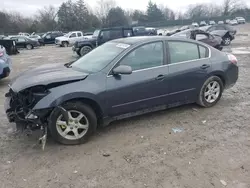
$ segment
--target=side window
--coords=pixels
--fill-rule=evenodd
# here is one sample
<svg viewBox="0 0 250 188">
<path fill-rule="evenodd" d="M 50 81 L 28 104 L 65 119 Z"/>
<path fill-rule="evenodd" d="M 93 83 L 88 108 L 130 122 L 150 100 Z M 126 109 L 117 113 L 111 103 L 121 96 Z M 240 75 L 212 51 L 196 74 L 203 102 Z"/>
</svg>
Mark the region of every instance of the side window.
<svg viewBox="0 0 250 188">
<path fill-rule="evenodd" d="M 199 59 L 199 54 L 198 47 L 196 44 L 192 43 L 184 42 L 174 41 L 170 41 L 169 43 L 168 41 L 169 46 L 170 62 L 171 64 L 180 62 L 192 60 Z"/>
<path fill-rule="evenodd" d="M 76 37 L 76 33 L 72 33 L 70 36 L 70 38 L 75 38 Z"/>
<path fill-rule="evenodd" d="M 21 42 L 26 42 L 25 38 L 20 37 L 16 39 L 18 40 L 16 41 Z"/>
<path fill-rule="evenodd" d="M 47 34 L 45 38 L 47 39 L 51 39 L 51 34 L 48 34 L 48 36 Z"/>
<path fill-rule="evenodd" d="M 107 41 L 105 40 L 110 40 L 110 31 L 101 31 L 100 37 L 101 36 L 103 41 L 104 40 Z"/>
<path fill-rule="evenodd" d="M 208 36 L 204 34 L 197 34 L 196 36 L 196 40 L 199 40 L 197 41 L 202 40 L 209 38 L 208 37 Z"/>
<path fill-rule="evenodd" d="M 83 35 L 81 33 L 77 33 L 77 36 L 80 37 Z"/>
<path fill-rule="evenodd" d="M 137 48 L 127 55 L 120 63 L 120 65 L 126 65 L 131 66 L 133 71 L 143 69 L 155 67 L 160 66 L 163 64 L 163 59 L 164 61 L 163 54 L 163 43 L 161 42 L 153 42 L 155 43 L 146 44 Z"/>
<path fill-rule="evenodd" d="M 199 45 L 200 58 L 204 58 L 208 57 L 208 52 L 207 48 L 204 47 Z"/>
</svg>

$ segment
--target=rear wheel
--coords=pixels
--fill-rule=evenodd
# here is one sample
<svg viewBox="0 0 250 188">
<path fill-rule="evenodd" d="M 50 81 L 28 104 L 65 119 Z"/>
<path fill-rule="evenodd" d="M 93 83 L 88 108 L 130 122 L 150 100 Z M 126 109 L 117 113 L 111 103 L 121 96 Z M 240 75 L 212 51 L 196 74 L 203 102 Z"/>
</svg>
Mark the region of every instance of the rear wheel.
<svg viewBox="0 0 250 188">
<path fill-rule="evenodd" d="M 27 44 L 26 47 L 26 49 L 30 50 L 34 48 L 33 47 L 31 44 Z"/>
<path fill-rule="evenodd" d="M 66 119 L 63 115 L 61 110 L 57 109 L 54 110 L 51 114 L 49 121 L 49 129 L 52 136 L 56 141 L 62 144 L 69 145 L 73 145 L 85 143 L 88 139 L 93 133 L 96 129 L 97 125 L 97 119 L 96 115 L 91 107 L 82 103 L 78 101 L 79 102 L 73 102 L 65 103 L 62 107 L 67 111 L 69 118 L 68 124 L 67 125 Z"/>
<path fill-rule="evenodd" d="M 222 39 L 224 40 L 223 41 L 224 45 L 228 46 L 229 45 L 231 44 L 231 38 L 230 37 L 226 37 Z"/>
<path fill-rule="evenodd" d="M 222 80 L 218 77 L 216 76 L 212 76 L 206 80 L 203 85 L 200 91 L 197 103 L 202 106 L 205 107 L 211 107 L 215 105 L 220 99 L 222 95 L 224 87 L 223 84 Z"/>
<path fill-rule="evenodd" d="M 90 52 L 92 49 L 90 46 L 83 46 L 80 51 L 80 55 L 83 56 Z"/>
</svg>

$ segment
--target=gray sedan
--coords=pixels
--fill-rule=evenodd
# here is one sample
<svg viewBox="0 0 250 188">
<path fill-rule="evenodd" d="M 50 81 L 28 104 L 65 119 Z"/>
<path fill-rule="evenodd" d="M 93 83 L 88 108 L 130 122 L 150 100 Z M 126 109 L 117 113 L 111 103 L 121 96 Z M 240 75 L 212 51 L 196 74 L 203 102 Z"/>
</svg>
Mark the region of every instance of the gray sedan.
<svg viewBox="0 0 250 188">
<path fill-rule="evenodd" d="M 112 121 L 153 111 L 160 110 L 189 103 L 197 103 L 204 107 L 213 107 L 220 99 L 225 88 L 233 87 L 238 78 L 237 58 L 231 54 L 227 54 L 198 41 L 158 36 L 151 37 L 132 37 L 110 41 L 102 45 L 76 61 L 63 65 L 54 64 L 42 66 L 23 73 L 12 82 L 6 97 L 5 110 L 9 120 L 24 128 L 48 130 L 56 141 L 63 144 L 77 144 L 84 143 L 94 132 L 98 125 L 107 125 Z M 46 137 L 47 131 L 43 131 Z"/>
</svg>

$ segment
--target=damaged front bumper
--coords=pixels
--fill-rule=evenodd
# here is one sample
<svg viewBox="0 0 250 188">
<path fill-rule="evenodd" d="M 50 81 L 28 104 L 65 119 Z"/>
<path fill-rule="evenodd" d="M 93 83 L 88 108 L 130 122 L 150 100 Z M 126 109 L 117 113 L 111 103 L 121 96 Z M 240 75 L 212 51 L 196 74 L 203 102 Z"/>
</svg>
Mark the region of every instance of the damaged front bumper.
<svg viewBox="0 0 250 188">
<path fill-rule="evenodd" d="M 5 100 L 4 107 L 7 117 L 10 123 L 11 122 L 19 123 L 21 122 L 25 125 L 34 125 L 31 127 L 39 127 L 42 125 L 46 124 L 48 114 L 49 114 L 52 109 L 48 108 L 49 109 L 39 109 L 33 110 L 34 105 L 42 98 L 47 95 L 46 94 L 46 93 L 42 94 L 42 93 L 20 93 L 15 92 L 10 88 L 9 92 L 5 95 L 6 99 Z"/>
</svg>

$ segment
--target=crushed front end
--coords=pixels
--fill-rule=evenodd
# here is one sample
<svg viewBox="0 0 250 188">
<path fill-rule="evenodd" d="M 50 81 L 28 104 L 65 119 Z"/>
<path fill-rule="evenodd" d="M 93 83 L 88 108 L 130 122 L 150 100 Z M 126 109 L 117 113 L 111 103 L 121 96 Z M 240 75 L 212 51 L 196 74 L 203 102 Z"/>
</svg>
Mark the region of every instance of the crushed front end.
<svg viewBox="0 0 250 188">
<path fill-rule="evenodd" d="M 8 92 L 8 93 L 5 94 L 6 99 L 4 107 L 5 107 L 5 111 L 7 115 L 9 122 L 13 122 L 16 123 L 18 130 L 19 128 L 24 129 L 32 129 L 30 130 L 39 129 L 47 125 L 47 118 L 50 113 L 52 109 L 47 109 L 33 110 L 33 108 L 37 102 L 41 100 L 44 97 L 49 94 L 49 90 L 48 90 L 43 86 L 34 86 L 36 87 L 29 88 L 19 92 L 15 92 L 11 87 Z"/>
</svg>

